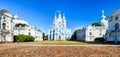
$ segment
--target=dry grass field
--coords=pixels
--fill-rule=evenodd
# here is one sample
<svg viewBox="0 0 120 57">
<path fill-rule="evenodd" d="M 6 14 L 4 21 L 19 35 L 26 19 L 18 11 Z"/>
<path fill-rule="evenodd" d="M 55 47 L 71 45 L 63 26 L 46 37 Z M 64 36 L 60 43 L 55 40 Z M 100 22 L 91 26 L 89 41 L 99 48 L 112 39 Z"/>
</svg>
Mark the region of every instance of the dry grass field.
<svg viewBox="0 0 120 57">
<path fill-rule="evenodd" d="M 73 45 L 69 46 L 56 46 L 58 45 L 52 46 L 44 46 L 38 45 L 40 46 L 34 46 L 32 43 L 30 46 L 26 46 L 29 44 L 22 44 L 24 43 L 20 44 L 22 43 L 18 44 L 16 43 L 12 43 L 10 44 L 0 44 L 0 57 L 120 57 L 120 46 L 71 46 Z"/>
<path fill-rule="evenodd" d="M 38 44 L 51 45 L 84 45 L 89 43 L 75 41 L 42 41 L 40 42 L 28 42 L 31 44 Z"/>
</svg>

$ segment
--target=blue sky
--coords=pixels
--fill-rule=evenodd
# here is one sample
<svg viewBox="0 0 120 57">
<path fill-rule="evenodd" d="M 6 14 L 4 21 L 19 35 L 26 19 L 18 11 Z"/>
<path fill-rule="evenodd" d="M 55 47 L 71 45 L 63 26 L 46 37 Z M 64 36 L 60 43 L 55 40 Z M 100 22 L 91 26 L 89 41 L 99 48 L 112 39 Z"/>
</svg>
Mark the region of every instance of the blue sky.
<svg viewBox="0 0 120 57">
<path fill-rule="evenodd" d="M 16 12 L 17 11 L 19 18 L 20 19 L 27 21 L 29 24 L 34 26 L 38 28 L 44 32 L 47 33 L 47 32 L 50 27 L 50 25 L 52 25 L 54 18 L 55 13 L 59 10 L 62 12 L 60 13 L 65 13 L 67 22 L 67 28 L 72 29 L 72 33 L 76 28 L 83 27 L 85 27 L 89 25 L 94 22 L 99 22 L 101 19 L 101 10 L 103 9 L 105 11 L 105 15 L 108 16 L 114 11 L 120 9 L 120 0 L 0 0 L 0 9 L 6 9 L 12 13 L 10 14 L 14 15 Z"/>
</svg>

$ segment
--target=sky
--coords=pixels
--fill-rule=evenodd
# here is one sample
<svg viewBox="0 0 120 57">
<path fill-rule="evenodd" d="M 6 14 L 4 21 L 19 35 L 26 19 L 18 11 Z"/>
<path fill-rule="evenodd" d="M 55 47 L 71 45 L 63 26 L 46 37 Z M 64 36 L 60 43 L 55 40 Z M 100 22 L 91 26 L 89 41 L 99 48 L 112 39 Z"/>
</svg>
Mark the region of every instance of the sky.
<svg viewBox="0 0 120 57">
<path fill-rule="evenodd" d="M 120 0 L 0 0 L 0 9 L 5 9 L 9 11 L 12 15 L 18 14 L 20 20 L 24 20 L 28 22 L 31 25 L 38 28 L 42 31 L 46 33 L 47 33 L 47 32 L 51 25 L 53 25 L 53 23 L 54 17 L 57 12 L 57 11 L 61 11 L 61 13 L 65 13 L 66 18 L 67 28 L 68 28 L 72 30 L 72 32 L 77 29 L 79 28 L 86 27 L 94 22 L 100 22 L 101 20 L 101 11 L 104 10 L 105 12 L 106 19 L 107 21 L 107 17 L 114 11 L 120 9 Z"/>
</svg>

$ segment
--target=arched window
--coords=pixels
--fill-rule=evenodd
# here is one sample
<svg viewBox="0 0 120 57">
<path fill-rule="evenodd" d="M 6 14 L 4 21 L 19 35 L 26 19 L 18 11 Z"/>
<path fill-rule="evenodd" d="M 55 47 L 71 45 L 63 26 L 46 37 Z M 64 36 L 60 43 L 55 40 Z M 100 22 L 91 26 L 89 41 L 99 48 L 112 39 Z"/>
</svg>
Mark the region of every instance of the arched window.
<svg viewBox="0 0 120 57">
<path fill-rule="evenodd" d="M 4 36 L 4 41 L 6 41 L 6 36 Z"/>
<path fill-rule="evenodd" d="M 115 19 L 117 22 L 118 18 L 118 17 L 116 17 Z"/>
<path fill-rule="evenodd" d="M 115 30 L 119 30 L 119 24 L 117 22 L 115 25 Z"/>
<path fill-rule="evenodd" d="M 89 35 L 92 35 L 92 32 L 90 32 Z"/>
<path fill-rule="evenodd" d="M 5 19 L 5 17 L 2 18 Z"/>
<path fill-rule="evenodd" d="M 1 25 L 3 26 L 3 30 L 6 30 L 6 24 L 4 23 Z"/>
<path fill-rule="evenodd" d="M 29 31 L 29 36 L 31 36 L 31 33 Z"/>
<path fill-rule="evenodd" d="M 102 35 L 101 32 L 100 35 Z"/>
</svg>

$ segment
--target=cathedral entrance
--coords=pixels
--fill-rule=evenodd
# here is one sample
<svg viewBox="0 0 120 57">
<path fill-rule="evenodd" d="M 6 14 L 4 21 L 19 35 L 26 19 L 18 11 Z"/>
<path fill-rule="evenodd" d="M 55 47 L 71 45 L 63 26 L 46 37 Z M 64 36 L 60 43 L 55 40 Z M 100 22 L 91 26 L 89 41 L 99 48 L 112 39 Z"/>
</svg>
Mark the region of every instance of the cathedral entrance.
<svg viewBox="0 0 120 57">
<path fill-rule="evenodd" d="M 61 40 L 61 36 L 59 36 L 58 40 Z"/>
<path fill-rule="evenodd" d="M 119 42 L 118 41 L 118 37 L 116 35 L 115 37 L 115 43 Z"/>
</svg>

